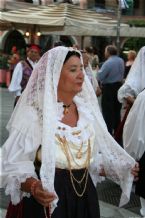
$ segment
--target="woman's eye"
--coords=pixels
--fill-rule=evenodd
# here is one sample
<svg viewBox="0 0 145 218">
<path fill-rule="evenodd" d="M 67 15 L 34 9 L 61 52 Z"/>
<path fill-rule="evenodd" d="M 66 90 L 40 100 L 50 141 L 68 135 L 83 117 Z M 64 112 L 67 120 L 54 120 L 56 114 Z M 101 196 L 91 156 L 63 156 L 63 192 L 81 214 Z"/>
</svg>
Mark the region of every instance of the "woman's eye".
<svg viewBox="0 0 145 218">
<path fill-rule="evenodd" d="M 76 69 L 72 69 L 69 71 L 73 72 L 76 72 Z"/>
</svg>

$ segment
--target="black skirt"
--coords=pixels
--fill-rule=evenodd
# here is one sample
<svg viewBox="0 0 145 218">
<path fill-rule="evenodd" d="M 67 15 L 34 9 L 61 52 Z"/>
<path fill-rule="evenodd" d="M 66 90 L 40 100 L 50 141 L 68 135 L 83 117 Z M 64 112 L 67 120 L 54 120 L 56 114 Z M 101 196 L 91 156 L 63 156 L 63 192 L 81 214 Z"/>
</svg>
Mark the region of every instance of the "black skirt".
<svg viewBox="0 0 145 218">
<path fill-rule="evenodd" d="M 59 198 L 58 205 L 51 216 L 51 218 L 100 218 L 100 212 L 98 198 L 96 189 L 89 175 L 86 188 L 84 195 L 82 197 L 78 197 L 75 192 L 71 182 L 69 170 L 56 169 L 54 186 L 57 194 Z M 43 206 L 41 205 L 31 196 L 30 198 L 24 197 L 20 203 L 20 204 L 14 206 L 10 203 L 8 209 L 6 218 L 46 218 Z M 83 170 L 73 170 L 73 174 L 78 180 L 83 177 L 82 176 L 84 172 L 84 168 Z M 78 183 L 75 183 L 75 186 L 78 192 L 81 193 L 84 187 L 84 184 L 79 185 Z M 47 209 L 47 215 L 49 218 L 49 212 Z"/>
<path fill-rule="evenodd" d="M 136 182 L 135 187 L 135 194 L 140 196 L 141 197 L 145 199 L 145 151 L 144 153 L 140 160 L 139 161 L 139 165 L 140 169 L 139 174 L 139 180 Z"/>
</svg>

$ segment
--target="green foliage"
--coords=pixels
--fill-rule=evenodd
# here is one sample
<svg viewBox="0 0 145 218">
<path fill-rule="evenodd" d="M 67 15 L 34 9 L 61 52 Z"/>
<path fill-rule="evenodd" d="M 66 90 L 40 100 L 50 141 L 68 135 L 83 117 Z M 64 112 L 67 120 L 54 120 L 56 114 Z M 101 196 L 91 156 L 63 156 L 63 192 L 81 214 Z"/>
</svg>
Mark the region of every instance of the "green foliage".
<svg viewBox="0 0 145 218">
<path fill-rule="evenodd" d="M 124 50 L 128 51 L 129 50 L 134 50 L 138 52 L 139 51 L 141 47 L 145 46 L 145 38 L 129 38 L 124 45 Z"/>
<path fill-rule="evenodd" d="M 0 54 L 0 69 L 8 69 L 9 68 L 8 61 L 8 57 L 6 55 L 2 54 Z"/>
<path fill-rule="evenodd" d="M 145 20 L 130 20 L 126 23 L 129 24 L 130 26 L 139 27 L 145 27 Z"/>
</svg>

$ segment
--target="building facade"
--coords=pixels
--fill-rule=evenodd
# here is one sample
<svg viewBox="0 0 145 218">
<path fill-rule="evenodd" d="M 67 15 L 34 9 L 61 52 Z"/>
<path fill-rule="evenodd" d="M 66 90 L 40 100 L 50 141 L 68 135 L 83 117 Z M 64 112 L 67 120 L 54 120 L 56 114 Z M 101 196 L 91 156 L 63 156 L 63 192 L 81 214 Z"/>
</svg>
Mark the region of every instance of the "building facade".
<svg viewBox="0 0 145 218">
<path fill-rule="evenodd" d="M 103 36 L 95 37 L 96 36 L 88 37 L 66 36 L 59 36 L 55 35 L 51 36 L 43 35 L 40 36 L 36 35 L 35 40 L 31 41 L 30 37 L 26 36 L 25 32 L 20 30 L 9 30 L 2 32 L 1 30 L 0 35 L 1 33 L 0 42 L 0 49 L 4 50 L 7 53 L 9 53 L 11 49 L 12 45 L 17 44 L 18 47 L 22 47 L 21 46 L 23 40 L 23 43 L 24 47 L 28 44 L 32 42 L 33 43 L 39 44 L 45 47 L 48 49 L 52 46 L 53 42 L 61 40 L 66 44 L 70 46 L 74 44 L 78 44 L 80 48 L 91 45 L 95 45 L 96 47 L 100 47 L 100 43 L 101 44 L 105 45 L 111 43 L 115 43 L 116 39 L 115 37 L 101 37 Z M 60 3 L 65 2 L 72 4 L 80 5 L 80 8 L 88 8 L 94 10 L 97 12 L 105 13 L 105 16 L 111 16 L 111 17 L 116 19 L 117 17 L 117 0 L 16 0 L 1 0 L 0 2 L 1 8 L 5 8 L 5 5 L 9 2 L 17 4 L 18 8 L 20 7 L 20 3 L 28 3 L 36 5 L 48 5 L 53 3 L 56 2 Z M 129 9 L 122 9 L 122 18 L 123 22 L 128 22 L 128 20 L 143 20 L 145 15 L 145 1 L 143 0 L 126 0 L 127 4 L 129 5 Z M 121 47 L 123 47 L 123 45 L 128 38 L 129 37 L 121 37 L 120 39 Z M 10 7 L 14 7 L 12 3 Z M 102 50 L 102 47 L 99 49 Z M 24 44 L 25 41 L 25 46 Z"/>
</svg>

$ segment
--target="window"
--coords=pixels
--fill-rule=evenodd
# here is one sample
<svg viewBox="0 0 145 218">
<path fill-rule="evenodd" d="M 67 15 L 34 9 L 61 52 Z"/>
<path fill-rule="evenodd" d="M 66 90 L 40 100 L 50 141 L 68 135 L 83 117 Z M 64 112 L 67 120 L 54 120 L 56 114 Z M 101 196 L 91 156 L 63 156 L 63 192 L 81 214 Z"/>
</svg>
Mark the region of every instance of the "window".
<svg viewBox="0 0 145 218">
<path fill-rule="evenodd" d="M 105 0 L 95 0 L 95 3 L 96 7 L 104 8 L 105 6 Z"/>
<path fill-rule="evenodd" d="M 140 4 L 140 0 L 134 0 L 134 9 L 138 9 Z"/>
</svg>

